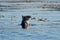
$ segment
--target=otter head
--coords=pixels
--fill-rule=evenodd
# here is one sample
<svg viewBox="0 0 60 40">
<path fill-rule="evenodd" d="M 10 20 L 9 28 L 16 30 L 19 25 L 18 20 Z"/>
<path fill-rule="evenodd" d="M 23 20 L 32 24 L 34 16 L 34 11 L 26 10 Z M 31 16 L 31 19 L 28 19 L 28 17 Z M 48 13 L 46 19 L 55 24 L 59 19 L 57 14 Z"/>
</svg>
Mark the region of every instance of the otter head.
<svg viewBox="0 0 60 40">
<path fill-rule="evenodd" d="M 30 24 L 29 21 L 31 17 L 32 16 L 22 16 L 22 20 L 21 25 L 23 29 L 24 27 L 24 29 L 29 27 Z"/>
<path fill-rule="evenodd" d="M 22 19 L 24 20 L 28 20 L 32 17 L 30 16 L 22 16 Z"/>
</svg>

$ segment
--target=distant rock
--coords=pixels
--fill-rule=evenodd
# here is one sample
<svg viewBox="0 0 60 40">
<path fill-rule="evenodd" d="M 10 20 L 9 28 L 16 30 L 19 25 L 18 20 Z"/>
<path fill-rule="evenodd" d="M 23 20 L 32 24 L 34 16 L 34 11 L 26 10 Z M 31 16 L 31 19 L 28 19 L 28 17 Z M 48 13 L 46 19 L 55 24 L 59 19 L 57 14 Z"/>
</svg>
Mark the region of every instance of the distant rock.
<svg viewBox="0 0 60 40">
<path fill-rule="evenodd" d="M 46 21 L 48 19 L 46 18 L 39 18 L 38 21 Z"/>
</svg>

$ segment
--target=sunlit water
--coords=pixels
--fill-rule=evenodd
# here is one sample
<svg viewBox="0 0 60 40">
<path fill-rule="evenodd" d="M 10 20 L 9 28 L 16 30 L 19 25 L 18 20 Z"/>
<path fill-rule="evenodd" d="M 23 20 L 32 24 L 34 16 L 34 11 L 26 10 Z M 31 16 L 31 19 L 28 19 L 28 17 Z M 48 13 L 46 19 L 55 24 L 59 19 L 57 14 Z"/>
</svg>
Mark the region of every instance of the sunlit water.
<svg viewBox="0 0 60 40">
<path fill-rule="evenodd" d="M 2 10 L 0 6 L 0 40 L 60 40 L 60 11 L 56 11 L 55 9 L 51 9 L 51 8 L 49 9 L 49 8 L 42 9 L 42 8 L 37 8 L 35 7 L 38 4 L 39 5 L 39 3 L 35 3 L 35 4 L 34 3 L 1 3 L 0 5 L 4 5 L 7 6 L 8 5 L 11 6 L 13 8 L 15 7 L 15 8 L 18 8 L 18 9 L 7 9 L 6 8 L 4 9 L 4 6 Z M 30 29 L 22 29 L 20 24 L 22 19 L 21 17 L 22 15 L 31 15 L 32 17 L 35 17 L 36 19 L 38 19 L 38 18 L 47 18 L 47 20 L 44 22 L 43 21 L 32 20 L 30 22 L 31 23 Z M 29 8 L 24 8 L 23 7 L 19 9 L 17 6 L 20 6 L 22 4 L 24 6 L 25 5 L 28 6 Z M 55 10 L 54 12 L 53 10 Z M 16 4 L 18 4 L 16 5 Z M 32 7 L 33 6 L 33 7 Z M 35 7 L 35 8 L 34 8 Z"/>
</svg>

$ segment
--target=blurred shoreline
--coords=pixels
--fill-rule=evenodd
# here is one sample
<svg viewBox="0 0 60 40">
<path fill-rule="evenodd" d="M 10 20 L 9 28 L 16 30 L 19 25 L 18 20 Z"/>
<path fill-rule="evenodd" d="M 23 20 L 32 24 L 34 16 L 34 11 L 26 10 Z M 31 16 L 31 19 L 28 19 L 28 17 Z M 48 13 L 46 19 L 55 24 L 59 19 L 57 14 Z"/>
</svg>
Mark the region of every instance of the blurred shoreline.
<svg viewBox="0 0 60 40">
<path fill-rule="evenodd" d="M 30 3 L 35 2 L 46 3 L 60 3 L 60 1 L 58 0 L 0 0 L 0 4 L 1 2 L 12 3 L 23 3 L 21 2 L 26 3 Z"/>
<path fill-rule="evenodd" d="M 60 3 L 39 3 L 41 2 L 33 3 L 22 3 L 24 2 L 20 3 L 6 3 L 2 2 L 1 4 L 0 2 L 0 11 L 8 11 L 12 10 L 10 11 L 15 10 L 22 10 L 26 9 L 24 10 L 29 9 L 37 9 L 41 11 L 41 10 L 46 11 L 60 11 Z"/>
</svg>

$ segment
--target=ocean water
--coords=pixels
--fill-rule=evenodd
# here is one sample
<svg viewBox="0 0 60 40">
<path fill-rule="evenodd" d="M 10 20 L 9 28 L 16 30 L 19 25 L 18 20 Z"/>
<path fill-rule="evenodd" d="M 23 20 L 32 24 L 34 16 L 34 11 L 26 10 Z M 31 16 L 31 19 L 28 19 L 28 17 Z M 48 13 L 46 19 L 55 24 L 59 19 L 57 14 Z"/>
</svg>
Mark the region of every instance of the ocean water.
<svg viewBox="0 0 60 40">
<path fill-rule="evenodd" d="M 52 8 L 40 8 L 40 4 L 41 5 L 45 3 L 0 3 L 0 40 L 60 40 L 60 10 Z M 30 20 L 30 25 L 31 23 L 30 28 L 31 29 L 22 29 L 20 24 L 21 24 L 22 17 L 21 19 L 22 15 L 31 15 L 32 17 L 38 19 L 36 20 Z M 48 20 L 42 21 L 38 21 L 39 18 L 45 18 Z M 58 4 L 60 3 L 55 3 Z M 46 4 L 47 4 L 47 3 L 46 2 Z"/>
</svg>

